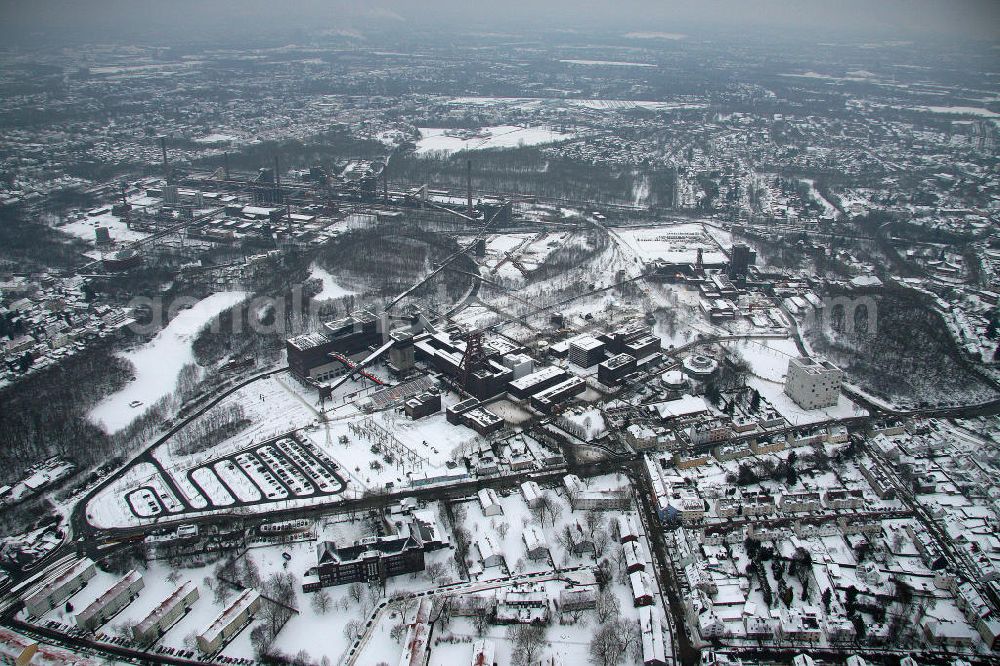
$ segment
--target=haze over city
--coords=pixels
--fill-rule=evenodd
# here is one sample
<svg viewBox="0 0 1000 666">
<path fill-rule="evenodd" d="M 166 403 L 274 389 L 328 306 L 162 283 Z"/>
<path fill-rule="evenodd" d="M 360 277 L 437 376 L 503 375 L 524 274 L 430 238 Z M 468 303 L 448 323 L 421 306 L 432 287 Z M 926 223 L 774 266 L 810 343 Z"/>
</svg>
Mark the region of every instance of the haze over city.
<svg viewBox="0 0 1000 666">
<path fill-rule="evenodd" d="M 1000 660 L 1000 231 L 998 3 L 975 0 L 799 0 L 464 2 L 5 0 L 0 8 L 0 662 L 35 665 L 116 663 L 472 666 L 980 665 Z"/>
</svg>

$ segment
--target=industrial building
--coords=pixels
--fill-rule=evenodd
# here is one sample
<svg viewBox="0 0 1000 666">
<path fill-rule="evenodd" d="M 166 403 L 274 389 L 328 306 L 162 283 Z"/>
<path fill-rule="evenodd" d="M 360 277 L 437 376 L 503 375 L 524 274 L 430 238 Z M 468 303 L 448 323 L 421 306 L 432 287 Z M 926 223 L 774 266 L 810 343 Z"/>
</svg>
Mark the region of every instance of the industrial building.
<svg viewBox="0 0 1000 666">
<path fill-rule="evenodd" d="M 377 317 L 369 312 L 359 311 L 345 318 L 324 324 L 320 332 L 304 334 L 286 340 L 286 347 L 289 369 L 300 378 L 306 380 L 324 381 L 348 371 L 344 363 L 330 355 L 335 354 L 346 357 L 365 351 L 381 342 Z"/>
<path fill-rule="evenodd" d="M 807 358 L 794 358 L 789 361 L 784 392 L 800 407 L 808 410 L 829 407 L 837 405 L 844 376 L 844 372 L 825 359 L 805 357 Z"/>
<path fill-rule="evenodd" d="M 221 613 L 214 620 L 205 631 L 196 636 L 198 647 L 203 654 L 213 654 L 223 647 L 224 642 L 237 634 L 251 619 L 260 606 L 260 596 L 254 589 L 246 589 Z"/>
<path fill-rule="evenodd" d="M 84 559 L 78 561 L 60 575 L 43 584 L 41 588 L 24 598 L 24 603 L 29 614 L 36 617 L 40 617 L 53 608 L 61 604 L 74 594 L 96 575 L 96 568 L 94 562 L 89 559 Z"/>
<path fill-rule="evenodd" d="M 193 583 L 188 581 L 180 586 L 155 608 L 140 622 L 132 627 L 133 640 L 139 644 L 147 644 L 152 643 L 168 631 L 185 613 L 189 611 L 192 605 L 199 597 L 198 587 Z"/>
<path fill-rule="evenodd" d="M 542 413 L 547 414 L 551 412 L 555 406 L 576 395 L 583 393 L 586 389 L 586 383 L 583 379 L 574 376 L 564 380 L 532 396 L 530 403 L 533 408 Z"/>
<path fill-rule="evenodd" d="M 440 392 L 432 391 L 428 391 L 416 395 L 406 400 L 403 405 L 406 415 L 414 420 L 440 412 L 442 404 Z"/>
<path fill-rule="evenodd" d="M 554 366 L 547 366 L 508 383 L 508 393 L 515 400 L 526 400 L 538 393 L 564 380 L 568 375 L 565 370 Z"/>
<path fill-rule="evenodd" d="M 133 601 L 144 586 L 143 578 L 138 572 L 131 570 L 119 581 L 90 604 L 82 611 L 76 614 L 76 623 L 81 630 L 92 631 L 104 624 Z"/>
<path fill-rule="evenodd" d="M 569 340 L 568 351 L 569 361 L 575 365 L 582 368 L 588 368 L 592 367 L 604 359 L 605 344 L 592 336 L 585 334 L 581 334 Z"/>
<path fill-rule="evenodd" d="M 415 363 L 415 354 L 414 339 L 413 335 L 405 331 L 395 331 L 390 334 L 393 344 L 389 351 L 389 368 L 394 374 L 398 374 L 407 372 L 413 368 Z"/>
<path fill-rule="evenodd" d="M 472 429 L 482 436 L 489 435 L 502 429 L 505 423 L 503 419 L 492 412 L 481 406 L 481 401 L 475 398 L 470 398 L 446 408 L 446 420 L 453 425 L 463 425 Z"/>
<path fill-rule="evenodd" d="M 729 278 L 734 280 L 745 279 L 748 273 L 750 266 L 755 264 L 756 258 L 756 252 L 750 249 L 746 244 L 739 243 L 732 246 L 730 261 L 727 272 Z"/>
<path fill-rule="evenodd" d="M 598 381 L 606 386 L 614 386 L 621 382 L 624 377 L 636 370 L 636 358 L 630 354 L 624 353 L 620 353 L 598 364 Z"/>
</svg>

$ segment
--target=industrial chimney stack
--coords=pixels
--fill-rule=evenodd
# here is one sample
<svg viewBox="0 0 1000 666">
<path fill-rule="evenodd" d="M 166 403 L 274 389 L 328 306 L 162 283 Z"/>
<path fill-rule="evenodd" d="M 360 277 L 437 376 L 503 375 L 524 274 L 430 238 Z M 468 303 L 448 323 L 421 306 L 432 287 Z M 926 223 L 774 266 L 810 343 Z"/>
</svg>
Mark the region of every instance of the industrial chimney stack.
<svg viewBox="0 0 1000 666">
<path fill-rule="evenodd" d="M 472 164 L 471 159 L 467 161 L 467 214 L 471 219 L 474 213 L 473 206 L 472 179 Z"/>
</svg>

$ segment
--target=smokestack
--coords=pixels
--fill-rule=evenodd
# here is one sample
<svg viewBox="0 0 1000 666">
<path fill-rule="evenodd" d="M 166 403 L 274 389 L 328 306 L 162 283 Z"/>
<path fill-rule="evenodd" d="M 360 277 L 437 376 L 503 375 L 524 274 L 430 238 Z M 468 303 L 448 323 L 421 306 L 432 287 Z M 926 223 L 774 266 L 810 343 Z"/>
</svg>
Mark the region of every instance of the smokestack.
<svg viewBox="0 0 1000 666">
<path fill-rule="evenodd" d="M 389 204 L 388 179 L 389 159 L 387 158 L 384 165 L 383 170 L 383 195 L 384 203 Z"/>
<path fill-rule="evenodd" d="M 170 171 L 167 153 L 166 142 L 166 136 L 161 136 L 160 140 L 161 146 L 163 166 L 164 172 L 164 176 L 166 183 L 170 184 Z"/>
<path fill-rule="evenodd" d="M 473 217 L 473 205 L 472 182 L 472 163 L 470 158 L 467 162 L 467 214 L 470 218 Z"/>
<path fill-rule="evenodd" d="M 228 182 L 230 179 L 230 164 L 229 153 L 228 151 L 224 153 L 224 166 L 225 180 Z"/>
<path fill-rule="evenodd" d="M 277 154 L 274 157 L 274 170 L 275 192 L 275 203 L 280 203 L 281 199 L 281 189 L 279 169 L 279 160 Z"/>
</svg>

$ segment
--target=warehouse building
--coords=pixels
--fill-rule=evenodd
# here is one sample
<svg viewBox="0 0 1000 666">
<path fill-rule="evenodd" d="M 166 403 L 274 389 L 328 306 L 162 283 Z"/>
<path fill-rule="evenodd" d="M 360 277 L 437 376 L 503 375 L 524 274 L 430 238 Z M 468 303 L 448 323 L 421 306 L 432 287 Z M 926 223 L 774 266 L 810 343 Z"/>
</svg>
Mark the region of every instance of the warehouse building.
<svg viewBox="0 0 1000 666">
<path fill-rule="evenodd" d="M 150 644 L 162 636 L 187 612 L 199 597 L 198 587 L 189 581 L 179 587 L 137 624 L 132 627 L 133 639 L 137 644 Z"/>
<path fill-rule="evenodd" d="M 252 589 L 246 589 L 221 613 L 214 620 L 205 631 L 196 636 L 198 647 L 203 654 L 213 654 L 223 647 L 224 643 L 233 637 L 249 622 L 260 605 L 260 595 Z"/>
</svg>

